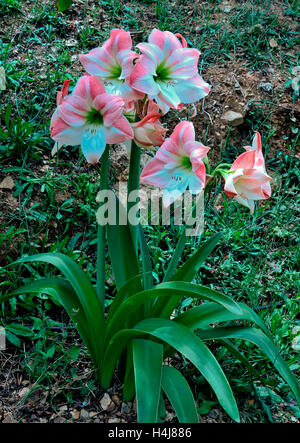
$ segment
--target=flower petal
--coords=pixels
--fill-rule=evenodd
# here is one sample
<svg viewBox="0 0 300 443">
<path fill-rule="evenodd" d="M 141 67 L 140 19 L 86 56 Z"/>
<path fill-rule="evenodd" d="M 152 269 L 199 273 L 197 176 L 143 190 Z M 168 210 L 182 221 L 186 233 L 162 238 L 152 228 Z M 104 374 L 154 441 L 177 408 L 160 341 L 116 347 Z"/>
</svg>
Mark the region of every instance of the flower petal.
<svg viewBox="0 0 300 443">
<path fill-rule="evenodd" d="M 95 132 L 89 130 L 85 132 L 82 137 L 81 147 L 84 156 L 89 163 L 97 163 L 102 155 L 105 149 L 106 144 L 104 128 L 100 128 Z"/>
<path fill-rule="evenodd" d="M 143 64 L 143 55 L 136 64 L 133 69 L 128 81 L 129 81 L 130 86 L 139 91 L 152 96 L 158 94 L 160 90 L 154 79 L 152 74 L 148 72 L 146 68 Z"/>
<path fill-rule="evenodd" d="M 130 32 L 118 29 L 112 29 L 110 35 L 109 39 L 103 44 L 103 48 L 107 50 L 107 52 L 115 56 L 119 51 L 126 50 L 130 50 L 132 46 L 132 42 L 130 34 Z"/>
<path fill-rule="evenodd" d="M 104 78 L 111 77 L 112 71 L 116 64 L 116 60 L 103 48 L 97 48 L 91 51 L 87 54 L 80 54 L 80 60 L 82 64 L 88 73 L 92 75 L 102 77 Z"/>
<path fill-rule="evenodd" d="M 164 53 L 165 54 L 169 54 L 173 51 L 177 49 L 182 47 L 181 43 L 180 42 L 176 36 L 172 33 L 168 31 L 161 31 L 157 29 L 154 29 L 151 33 L 148 39 L 149 43 L 153 44 L 159 47 Z"/>
<path fill-rule="evenodd" d="M 74 95 L 69 95 L 58 108 L 59 115 L 65 122 L 71 126 L 80 126 L 84 125 L 86 121 L 86 117 L 89 110 L 88 104 L 85 100 L 78 96 Z"/>
<path fill-rule="evenodd" d="M 133 132 L 132 128 L 127 119 L 123 116 L 121 116 L 118 120 L 114 121 L 113 126 L 109 127 L 105 127 L 106 141 L 110 144 L 118 143 L 122 142 L 127 139 L 132 139 L 133 137 Z"/>
<path fill-rule="evenodd" d="M 197 74 L 197 75 L 187 81 L 179 81 L 175 84 L 175 88 L 178 95 L 182 103 L 193 103 L 203 98 L 208 94 L 210 90 L 210 86 L 203 80 L 201 76 Z"/>
<path fill-rule="evenodd" d="M 238 156 L 237 158 L 232 165 L 230 170 L 233 171 L 241 168 L 244 169 L 251 169 L 254 167 L 255 163 L 255 151 L 247 151 Z"/>
<path fill-rule="evenodd" d="M 172 72 L 170 76 L 173 79 L 188 79 L 192 78 L 198 74 L 198 61 L 200 53 L 198 50 L 194 49 L 183 48 L 179 48 L 173 52 L 167 61 L 167 66 L 171 68 Z"/>
<path fill-rule="evenodd" d="M 89 104 L 91 104 L 97 95 L 101 94 L 106 92 L 104 86 L 99 79 L 94 76 L 88 75 L 84 76 L 82 76 L 78 81 L 73 91 L 73 95 L 79 96 Z"/>
<path fill-rule="evenodd" d="M 120 118 L 124 109 L 124 101 L 121 97 L 114 95 L 104 93 L 97 96 L 93 102 L 92 107 L 100 111 L 103 116 L 105 126 L 111 126 L 114 122 Z"/>
</svg>

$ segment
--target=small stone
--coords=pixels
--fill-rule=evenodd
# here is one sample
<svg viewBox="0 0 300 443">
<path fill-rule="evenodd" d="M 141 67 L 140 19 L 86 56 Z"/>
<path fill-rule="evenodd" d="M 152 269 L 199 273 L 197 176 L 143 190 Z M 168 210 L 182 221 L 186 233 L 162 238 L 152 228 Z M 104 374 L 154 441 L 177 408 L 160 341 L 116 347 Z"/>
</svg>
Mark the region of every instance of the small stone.
<svg viewBox="0 0 300 443">
<path fill-rule="evenodd" d="M 224 7 L 223 12 L 226 13 L 230 13 L 231 12 L 231 8 L 229 6 L 225 6 L 227 7 Z"/>
<path fill-rule="evenodd" d="M 94 411 L 90 411 L 89 413 L 89 417 L 92 418 L 93 418 L 98 415 L 98 413 Z"/>
<path fill-rule="evenodd" d="M 277 41 L 273 38 L 271 40 L 270 38 L 269 44 L 271 48 L 275 48 L 279 46 L 278 45 Z"/>
<path fill-rule="evenodd" d="M 17 421 L 13 418 L 12 414 L 10 414 L 6 415 L 6 416 L 2 422 L 3 423 L 17 423 Z"/>
<path fill-rule="evenodd" d="M 75 39 L 71 38 L 67 40 L 66 40 L 65 44 L 67 45 L 65 46 L 72 47 L 76 46 L 78 45 L 78 41 Z"/>
<path fill-rule="evenodd" d="M 110 398 L 109 394 L 105 393 L 100 402 L 100 404 L 103 410 L 107 411 L 112 402 L 111 398 Z"/>
<path fill-rule="evenodd" d="M 80 412 L 80 414 L 81 418 L 85 419 L 85 420 L 89 418 L 89 413 L 84 409 L 83 408 Z"/>
<path fill-rule="evenodd" d="M 261 89 L 265 92 L 270 93 L 273 89 L 273 84 L 269 82 L 261 82 L 259 86 L 260 86 Z"/>
<path fill-rule="evenodd" d="M 76 420 L 78 420 L 80 416 L 80 414 L 78 410 L 74 409 L 71 414 L 73 419 Z"/>
<path fill-rule="evenodd" d="M 108 423 L 119 423 L 122 421 L 120 419 L 116 418 L 110 418 L 109 420 L 108 418 Z"/>
<path fill-rule="evenodd" d="M 70 59 L 72 63 L 73 63 L 79 60 L 78 55 L 72 55 Z"/>
<path fill-rule="evenodd" d="M 127 414 L 129 414 L 131 409 L 129 405 L 127 403 L 123 402 L 122 405 L 122 413 Z"/>
<path fill-rule="evenodd" d="M 243 115 L 240 113 L 233 111 L 228 111 L 222 116 L 222 120 L 225 121 L 233 126 L 238 126 L 242 124 L 243 124 Z"/>
<path fill-rule="evenodd" d="M 215 409 L 213 409 L 208 413 L 208 417 L 215 419 L 219 416 L 219 411 Z"/>
<path fill-rule="evenodd" d="M 59 415 L 60 415 L 67 411 L 68 410 L 68 406 L 66 405 L 64 405 L 60 407 L 59 410 Z"/>
<path fill-rule="evenodd" d="M 30 391 L 30 388 L 26 387 L 25 387 L 21 389 L 18 394 L 20 398 L 25 398 L 23 397 L 27 396 Z"/>
<path fill-rule="evenodd" d="M 11 190 L 15 187 L 14 181 L 11 176 L 7 176 L 1 181 L 0 185 L 0 189 Z"/>
</svg>

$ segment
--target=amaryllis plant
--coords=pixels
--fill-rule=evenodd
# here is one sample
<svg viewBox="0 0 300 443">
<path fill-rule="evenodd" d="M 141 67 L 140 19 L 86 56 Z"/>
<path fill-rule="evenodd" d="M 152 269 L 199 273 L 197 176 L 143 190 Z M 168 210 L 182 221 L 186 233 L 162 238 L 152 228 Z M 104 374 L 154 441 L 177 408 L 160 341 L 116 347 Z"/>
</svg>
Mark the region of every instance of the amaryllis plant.
<svg viewBox="0 0 300 443">
<path fill-rule="evenodd" d="M 238 302 L 212 289 L 193 282 L 200 267 L 221 238 L 221 233 L 217 233 L 204 243 L 183 265 L 179 265 L 187 238 L 184 226 L 162 282 L 154 285 L 151 256 L 141 225 L 129 222 L 129 213 L 135 211 L 137 200 L 130 198 L 131 191 L 138 191 L 140 181 L 163 189 L 163 203 L 166 208 L 185 192 L 202 196 L 215 178 L 224 178 L 226 195 L 254 211 L 254 201 L 271 197 L 270 180 L 265 168 L 260 134 L 256 132 L 252 145 L 230 165 L 220 165 L 211 171 L 207 157 L 210 149 L 198 140 L 193 124 L 187 120 L 180 121 L 167 139 L 166 130 L 160 119 L 170 108 L 179 110 L 185 105 L 192 105 L 209 93 L 210 87 L 198 73 L 199 50 L 189 48 L 186 40 L 180 35 L 153 29 L 146 44 L 141 42 L 133 52 L 130 32 L 114 29 L 103 46 L 79 57 L 86 71 L 69 94 L 70 81 L 66 80 L 57 96 L 57 107 L 51 121 L 51 137 L 55 140 L 54 153 L 64 145 L 79 145 L 88 163 L 101 162 L 100 191 L 109 190 L 110 144 L 126 143 L 130 159 L 130 168 L 127 189 L 128 200 L 125 208 L 119 203 L 115 222 L 104 224 L 98 211 L 97 286 L 93 287 L 86 274 L 70 257 L 57 253 L 47 253 L 19 259 L 17 263 L 36 262 L 50 263 L 59 270 L 63 277 L 40 279 L 22 287 L 0 301 L 26 293 L 44 293 L 53 295 L 60 301 L 73 322 L 85 344 L 94 365 L 96 377 L 103 389 L 110 387 L 116 369 L 122 384 L 124 401 L 132 400 L 136 395 L 138 422 L 156 422 L 163 419 L 164 401 L 167 396 L 181 422 L 198 422 L 198 417 L 192 390 L 172 358 L 175 353 L 180 354 L 194 365 L 211 386 L 219 402 L 233 420 L 239 421 L 239 413 L 233 393 L 225 374 L 205 342 L 216 340 L 244 364 L 260 380 L 260 375 L 233 343 L 234 339 L 252 342 L 266 354 L 300 402 L 300 390 L 297 381 L 270 338 L 270 333 L 260 318 L 248 305 Z M 106 309 L 105 296 L 105 268 L 107 247 L 117 291 L 112 303 Z M 179 308 L 184 296 L 205 301 L 183 312 Z M 140 155 L 143 148 L 154 154 L 140 175 Z"/>
</svg>

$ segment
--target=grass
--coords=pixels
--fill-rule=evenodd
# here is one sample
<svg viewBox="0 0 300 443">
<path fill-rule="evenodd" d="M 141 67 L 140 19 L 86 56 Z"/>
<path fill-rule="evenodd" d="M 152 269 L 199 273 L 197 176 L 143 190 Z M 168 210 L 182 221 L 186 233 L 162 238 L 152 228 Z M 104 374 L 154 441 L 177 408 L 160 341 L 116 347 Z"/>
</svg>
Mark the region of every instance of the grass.
<svg viewBox="0 0 300 443">
<path fill-rule="evenodd" d="M 265 73 L 270 65 L 289 80 L 288 69 L 299 64 L 299 54 L 295 49 L 299 39 L 295 25 L 300 12 L 295 1 L 274 2 L 238 1 L 229 13 L 223 13 L 221 1 L 192 4 L 188 1 L 168 2 L 164 0 L 86 2 L 78 4 L 62 14 L 57 12 L 52 1 L 43 2 L 4 0 L 0 7 L 0 16 L 8 19 L 8 25 L 3 29 L 0 44 L 0 63 L 6 70 L 7 88 L 1 92 L 0 177 L 11 175 L 16 187 L 10 192 L 15 207 L 6 206 L 7 193 L 2 193 L 0 248 L 0 289 L 4 294 L 35 276 L 54 273 L 50 267 L 3 267 L 21 255 L 47 251 L 64 252 L 77 259 L 91 277 L 95 278 L 95 214 L 97 207 L 95 200 L 99 179 L 99 166 L 88 167 L 77 148 L 64 149 L 57 158 L 49 158 L 53 143 L 49 136 L 49 120 L 54 110 L 56 93 L 65 78 L 75 80 L 82 71 L 76 56 L 100 44 L 107 38 L 112 27 L 121 27 L 132 30 L 135 42 L 141 41 L 152 27 L 183 33 L 190 44 L 202 50 L 200 68 L 204 74 L 209 67 L 234 61 L 252 71 Z M 296 124 L 285 109 L 283 126 L 287 129 L 283 150 L 272 149 L 274 130 L 273 117 L 282 112 L 280 98 L 285 91 L 283 85 L 276 96 L 256 99 L 250 106 L 242 131 L 237 133 L 229 129 L 218 158 L 224 162 L 231 162 L 241 151 L 240 146 L 249 144 L 251 131 L 258 128 L 263 135 L 263 144 L 267 159 L 267 167 L 274 177 L 273 198 L 259 207 L 252 218 L 246 210 L 222 198 L 217 205 L 213 198 L 206 207 L 206 224 L 203 236 L 222 230 L 224 234 L 222 243 L 200 271 L 199 280 L 237 299 L 251 304 L 269 326 L 275 341 L 290 366 L 296 371 L 300 369 L 298 354 L 291 346 L 294 326 L 299 325 L 298 270 L 299 254 L 297 248 L 299 205 L 296 194 L 299 175 L 295 154 L 299 141 Z M 55 383 L 55 373 L 65 371 L 70 381 L 85 364 L 77 364 L 85 353 L 78 341 L 74 350 L 71 341 L 77 339 L 73 328 L 59 310 L 54 299 L 42 294 L 34 298 L 19 298 L 2 307 L 0 313 L 1 321 L 10 333 L 9 341 L 20 348 L 26 375 L 38 386 L 48 387 Z M 242 396 L 256 393 L 260 400 L 259 415 L 250 409 L 243 419 L 247 421 L 270 421 L 278 409 L 271 390 L 266 394 L 260 385 L 253 385 L 242 367 L 227 353 L 220 348 L 217 355 L 235 388 Z M 155 277 L 158 282 L 162 278 L 179 235 L 177 227 L 151 227 L 145 229 L 155 264 Z M 264 377 L 273 379 L 276 394 L 288 402 L 287 389 L 264 357 L 249 345 L 243 351 Z M 190 373 L 204 414 L 213 407 L 211 394 L 186 362 L 186 371 Z M 186 257 L 199 245 L 199 239 L 192 239 L 187 247 Z M 109 296 L 114 294 L 109 265 L 107 271 Z M 72 396 L 62 382 L 62 393 L 71 402 Z M 269 41 L 274 38 L 279 46 L 271 49 Z M 93 390 L 92 378 L 87 388 L 79 384 L 82 389 Z M 221 185 L 217 184 L 215 195 L 221 194 Z M 208 135 L 212 129 L 209 124 L 204 124 Z M 194 302 L 186 299 L 182 309 Z"/>
</svg>

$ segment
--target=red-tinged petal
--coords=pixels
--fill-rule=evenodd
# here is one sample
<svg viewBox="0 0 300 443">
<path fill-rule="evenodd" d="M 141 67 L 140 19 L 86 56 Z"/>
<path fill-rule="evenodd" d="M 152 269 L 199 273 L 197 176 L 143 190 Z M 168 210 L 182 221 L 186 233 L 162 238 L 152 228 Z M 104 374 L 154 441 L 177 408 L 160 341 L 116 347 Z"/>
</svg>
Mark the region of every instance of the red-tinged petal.
<svg viewBox="0 0 300 443">
<path fill-rule="evenodd" d="M 123 50 L 130 50 L 132 46 L 132 42 L 130 34 L 130 32 L 118 29 L 112 29 L 110 35 L 109 39 L 103 44 L 103 48 L 107 50 L 109 53 L 114 55 L 115 57 L 118 52 L 119 52 Z"/>
<path fill-rule="evenodd" d="M 169 181 L 170 179 L 168 172 L 164 169 L 164 163 L 155 157 L 154 159 L 150 160 L 148 164 L 145 167 L 140 176 L 140 180 L 145 183 L 151 184 L 151 185 L 159 187 L 165 187 Z"/>
<path fill-rule="evenodd" d="M 140 127 L 144 126 L 148 121 L 149 124 L 149 122 L 153 123 L 157 121 L 161 116 L 161 114 L 159 113 L 155 113 L 155 112 L 153 113 L 148 113 L 143 119 L 136 123 L 135 122 L 135 127 Z"/>
<path fill-rule="evenodd" d="M 265 172 L 266 171 L 265 166 L 265 162 L 264 157 L 262 153 L 262 151 L 252 151 L 255 152 L 255 163 L 254 167 L 260 169 Z"/>
<path fill-rule="evenodd" d="M 83 126 L 85 123 L 87 114 L 90 108 L 85 100 L 78 96 L 70 95 L 63 102 L 59 107 L 59 115 L 65 122 L 71 126 Z"/>
<path fill-rule="evenodd" d="M 193 171 L 197 177 L 201 180 L 202 184 L 202 187 L 206 186 L 205 185 L 206 179 L 206 169 L 204 163 L 201 161 L 197 161 L 197 163 L 193 163 L 192 161 L 193 169 Z"/>
<path fill-rule="evenodd" d="M 134 67 L 131 74 L 129 78 L 129 82 L 130 86 L 138 91 L 154 96 L 160 92 L 160 90 L 158 86 L 155 82 L 152 75 L 148 73 L 147 69 L 143 65 L 142 60 L 142 56 Z"/>
<path fill-rule="evenodd" d="M 239 177 L 243 175 L 243 170 L 238 170 L 232 173 L 229 173 L 225 180 L 225 183 L 224 190 L 227 196 L 231 198 L 238 194 L 237 193 L 237 192 L 234 185 L 235 181 L 239 179 Z"/>
<path fill-rule="evenodd" d="M 148 102 L 147 114 L 148 113 L 157 113 L 159 112 L 159 108 L 158 104 L 153 101 L 154 100 L 149 99 Z"/>
<path fill-rule="evenodd" d="M 260 133 L 257 131 L 255 131 L 255 135 L 252 142 L 252 149 L 256 150 L 258 152 L 262 150 L 262 146 L 261 137 Z"/>
<path fill-rule="evenodd" d="M 206 157 L 208 152 L 209 152 L 210 148 L 205 146 L 200 142 L 198 142 L 190 141 L 185 144 L 184 149 L 187 154 L 190 158 L 193 164 L 193 162 L 201 161 L 202 158 Z"/>
<path fill-rule="evenodd" d="M 255 151 L 249 151 L 242 153 L 234 162 L 230 170 L 232 171 L 236 170 L 240 168 L 251 169 L 254 167 L 255 163 Z"/>
<path fill-rule="evenodd" d="M 160 90 L 162 98 L 167 105 L 172 108 L 177 109 L 181 102 L 181 101 L 177 93 L 177 91 L 172 83 L 167 83 L 160 81 L 155 82 L 158 86 Z"/>
<path fill-rule="evenodd" d="M 178 80 L 174 87 L 175 87 L 177 93 L 182 103 L 194 103 L 199 100 L 203 98 L 208 94 L 210 90 L 210 86 L 202 79 L 200 75 L 197 75 L 187 81 L 185 80 L 180 81 Z"/>
<path fill-rule="evenodd" d="M 126 79 L 131 73 L 134 65 L 133 64 L 133 60 L 137 59 L 139 57 L 135 52 L 126 50 L 124 50 L 119 52 L 117 56 L 117 60 L 119 63 L 122 69 L 121 75 L 119 76 L 123 79 Z"/>
<path fill-rule="evenodd" d="M 265 196 L 266 199 L 270 198 L 271 194 L 271 187 L 269 182 L 262 184 L 262 191 Z"/>
<path fill-rule="evenodd" d="M 111 127 L 105 127 L 106 141 L 107 143 L 111 144 L 123 142 L 124 140 L 133 138 L 133 130 L 127 119 L 123 116 L 122 117 L 115 121 Z"/>
<path fill-rule="evenodd" d="M 155 68 L 164 58 L 164 54 L 161 49 L 157 46 L 149 43 L 141 43 L 137 45 L 137 48 L 141 51 L 143 59 L 147 59 L 149 64 L 149 68 L 153 71 L 155 72 Z"/>
<path fill-rule="evenodd" d="M 69 80 L 64 80 L 63 87 L 62 85 L 62 90 L 57 93 L 57 106 L 58 106 L 62 103 L 64 98 L 68 95 L 69 88 L 71 81 Z"/>
<path fill-rule="evenodd" d="M 81 77 L 78 81 L 73 91 L 73 95 L 79 96 L 80 97 L 88 103 L 91 104 L 95 97 L 101 94 L 106 92 L 104 86 L 99 79 L 94 76 L 88 75 Z"/>
<path fill-rule="evenodd" d="M 192 123 L 188 121 L 183 121 L 176 125 L 176 126 L 172 134 L 171 135 L 171 139 L 181 148 L 182 152 L 186 152 L 185 151 L 184 145 L 188 143 L 188 142 L 192 142 L 195 141 L 195 132 L 194 127 Z"/>
<path fill-rule="evenodd" d="M 52 117 L 50 129 L 51 129 L 51 138 L 61 144 L 69 145 L 74 146 L 81 144 L 82 135 L 84 130 L 84 127 L 73 127 L 69 126 L 66 122 L 59 117 L 57 113 L 54 113 L 53 117 Z"/>
<path fill-rule="evenodd" d="M 80 54 L 80 60 L 82 64 L 86 70 L 89 74 L 105 78 L 111 76 L 111 70 L 115 67 L 116 63 L 115 59 L 103 48 L 97 48 L 91 51 L 87 54 Z"/>
<path fill-rule="evenodd" d="M 173 79 L 188 79 L 192 78 L 198 74 L 198 60 L 200 54 L 198 50 L 194 49 L 189 49 L 181 48 L 174 51 L 168 59 L 167 62 L 167 66 L 171 68 L 172 70 L 170 77 Z"/>
<path fill-rule="evenodd" d="M 181 43 L 183 48 L 187 48 L 188 46 L 186 39 L 180 34 L 179 33 L 175 33 L 175 36 L 181 40 Z"/>
<path fill-rule="evenodd" d="M 149 37 L 149 43 L 153 44 L 157 46 L 165 53 L 170 53 L 177 49 L 182 47 L 181 43 L 180 42 L 176 36 L 172 33 L 168 31 L 161 31 L 157 29 L 154 29 L 151 33 Z"/>
<path fill-rule="evenodd" d="M 111 126 L 114 122 L 120 118 L 123 112 L 124 108 L 124 101 L 121 97 L 114 95 L 104 93 L 97 96 L 93 102 L 92 105 L 93 108 L 100 111 L 103 116 L 105 126 Z"/>
<path fill-rule="evenodd" d="M 179 164 L 180 159 L 182 156 L 182 151 L 181 147 L 171 138 L 167 138 L 161 146 L 156 153 L 156 158 L 160 161 L 164 163 L 168 169 L 171 169 L 175 167 Z"/>
</svg>

